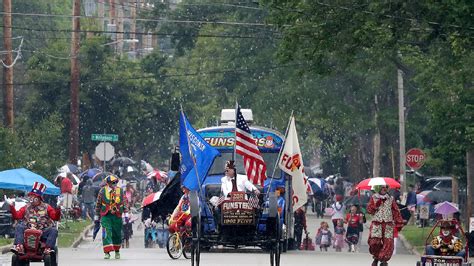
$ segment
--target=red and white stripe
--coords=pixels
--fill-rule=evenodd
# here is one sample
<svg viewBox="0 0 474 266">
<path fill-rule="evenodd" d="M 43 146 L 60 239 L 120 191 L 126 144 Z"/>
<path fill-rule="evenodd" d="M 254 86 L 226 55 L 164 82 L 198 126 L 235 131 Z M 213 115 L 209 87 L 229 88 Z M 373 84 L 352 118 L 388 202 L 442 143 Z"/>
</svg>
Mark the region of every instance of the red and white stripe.
<svg viewBox="0 0 474 266">
<path fill-rule="evenodd" d="M 248 179 L 254 184 L 258 184 L 263 186 L 266 178 L 266 165 L 262 157 L 255 140 L 251 134 L 250 130 L 240 111 L 240 106 L 237 110 L 236 137 L 236 153 L 243 156 L 244 165 Z"/>
</svg>

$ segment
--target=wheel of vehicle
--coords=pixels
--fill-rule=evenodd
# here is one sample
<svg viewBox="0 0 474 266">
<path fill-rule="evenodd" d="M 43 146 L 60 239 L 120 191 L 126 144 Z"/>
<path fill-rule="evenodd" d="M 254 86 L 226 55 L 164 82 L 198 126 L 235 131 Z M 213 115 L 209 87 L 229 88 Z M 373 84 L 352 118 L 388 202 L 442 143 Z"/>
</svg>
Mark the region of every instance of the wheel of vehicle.
<svg viewBox="0 0 474 266">
<path fill-rule="evenodd" d="M 167 247 L 167 251 L 170 258 L 174 259 L 178 259 L 181 255 L 183 251 L 183 247 L 180 239 L 179 238 L 179 234 L 174 233 L 169 236 L 166 247 Z"/>
<path fill-rule="evenodd" d="M 190 204 L 192 231 L 192 241 L 191 254 L 192 266 L 199 266 L 200 262 L 200 249 L 201 229 L 202 225 L 201 224 L 201 215 L 200 210 L 199 197 L 196 191 L 190 191 Z"/>
<path fill-rule="evenodd" d="M 200 240 L 201 236 L 201 230 L 200 215 L 199 215 L 195 217 L 192 217 L 192 233 L 191 250 L 192 250 L 191 254 L 192 266 L 199 266 L 200 262 L 201 246 Z"/>
<path fill-rule="evenodd" d="M 44 263 L 44 266 L 53 266 L 52 264 L 52 260 L 51 255 L 44 255 L 43 259 Z"/>
<path fill-rule="evenodd" d="M 187 259 L 191 259 L 191 251 L 192 247 L 191 238 L 187 238 L 184 240 L 183 251 L 183 256 Z"/>
<path fill-rule="evenodd" d="M 274 254 L 275 250 L 272 248 L 270 248 L 270 264 L 271 266 L 275 266 L 275 258 Z"/>
<path fill-rule="evenodd" d="M 15 253 L 14 255 L 13 253 L 11 261 L 11 266 L 20 266 L 20 262 L 18 257 Z"/>
</svg>

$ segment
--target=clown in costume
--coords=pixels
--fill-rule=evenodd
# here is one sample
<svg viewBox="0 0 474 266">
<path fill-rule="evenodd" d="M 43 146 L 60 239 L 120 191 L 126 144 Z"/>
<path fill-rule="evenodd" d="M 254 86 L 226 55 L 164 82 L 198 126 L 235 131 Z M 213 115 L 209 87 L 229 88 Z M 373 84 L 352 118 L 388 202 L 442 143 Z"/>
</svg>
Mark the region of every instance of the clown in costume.
<svg viewBox="0 0 474 266">
<path fill-rule="evenodd" d="M 183 194 L 178 204 L 172 214 L 169 220 L 169 229 L 170 233 L 174 233 L 184 229 L 190 232 L 191 228 L 191 218 L 190 211 L 189 190 L 185 186 L 181 186 Z"/>
<path fill-rule="evenodd" d="M 13 219 L 22 221 L 16 226 L 14 246 L 11 250 L 13 252 L 20 255 L 24 253 L 24 249 L 23 245 L 24 241 L 24 231 L 28 228 L 38 229 L 42 231 L 42 235 L 41 238 L 46 240 L 46 247 L 44 253 L 49 254 L 53 252 L 58 234 L 57 230 L 54 226 L 56 221 L 60 221 L 61 212 L 59 208 L 55 209 L 48 204 L 43 202 L 43 194 L 46 189 L 45 185 L 36 181 L 33 186 L 32 191 L 28 193 L 29 202 L 27 204 L 17 211 L 14 206 L 13 202 L 8 202 Z"/>
<path fill-rule="evenodd" d="M 386 266 L 393 253 L 393 249 L 394 227 L 402 228 L 403 224 L 403 220 L 398 207 L 394 199 L 387 193 L 388 186 L 374 186 L 373 189 L 376 193 L 371 197 L 366 211 L 373 216 L 370 228 L 369 238 L 368 239 L 369 251 L 373 256 L 372 266 L 377 266 L 379 261 L 381 266 Z"/>
<path fill-rule="evenodd" d="M 461 240 L 453 234 L 453 229 L 456 227 L 448 221 L 442 221 L 441 227 L 440 234 L 432 239 L 431 245 L 426 247 L 426 254 L 429 255 L 454 256 L 465 257 L 465 250 L 463 249 L 463 245 Z"/>
<path fill-rule="evenodd" d="M 110 251 L 115 251 L 115 258 L 120 260 L 120 253 L 119 253 L 122 241 L 122 213 L 127 212 L 125 202 L 123 190 L 117 184 L 119 180 L 115 175 L 110 175 L 105 178 L 106 184 L 99 192 L 96 205 L 94 221 L 100 221 L 102 228 L 102 232 L 103 250 L 105 254 L 104 259 L 110 259 Z"/>
</svg>

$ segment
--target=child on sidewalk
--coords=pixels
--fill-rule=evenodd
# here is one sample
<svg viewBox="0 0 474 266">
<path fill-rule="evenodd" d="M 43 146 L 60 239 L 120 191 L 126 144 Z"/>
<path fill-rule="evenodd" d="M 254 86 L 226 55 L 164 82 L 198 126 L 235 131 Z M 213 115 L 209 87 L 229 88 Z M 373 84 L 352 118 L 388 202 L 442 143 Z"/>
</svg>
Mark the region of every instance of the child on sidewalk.
<svg viewBox="0 0 474 266">
<path fill-rule="evenodd" d="M 345 231 L 346 231 L 344 227 L 343 220 L 338 220 L 338 222 L 337 222 L 334 234 L 334 242 L 333 247 L 335 248 L 336 252 L 341 252 L 343 247 L 344 247 L 344 239 Z"/>
<path fill-rule="evenodd" d="M 321 252 L 324 248 L 325 252 L 331 245 L 332 236 L 332 232 L 329 229 L 328 223 L 323 221 L 322 223 L 321 221 L 320 227 L 317 232 L 316 237 L 316 244 L 320 246 L 320 247 Z"/>
</svg>

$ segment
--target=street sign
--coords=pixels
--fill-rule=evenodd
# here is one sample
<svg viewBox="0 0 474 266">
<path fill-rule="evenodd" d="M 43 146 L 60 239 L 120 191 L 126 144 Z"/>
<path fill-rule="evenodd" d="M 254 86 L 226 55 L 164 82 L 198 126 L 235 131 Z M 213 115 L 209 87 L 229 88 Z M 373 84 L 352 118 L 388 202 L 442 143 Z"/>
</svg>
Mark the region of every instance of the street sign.
<svg viewBox="0 0 474 266">
<path fill-rule="evenodd" d="M 95 153 L 95 155 L 99 160 L 104 161 L 108 161 L 113 158 L 115 152 L 114 148 L 110 143 L 106 142 L 103 142 L 96 146 Z"/>
<path fill-rule="evenodd" d="M 114 134 L 92 134 L 91 136 L 91 140 L 94 141 L 100 141 L 104 142 L 109 141 L 114 142 L 118 141 L 118 135 Z"/>
<path fill-rule="evenodd" d="M 406 154 L 406 165 L 410 167 L 411 169 L 416 170 L 422 167 L 424 163 L 426 158 L 426 154 L 420 149 L 416 148 L 411 148 Z"/>
</svg>

